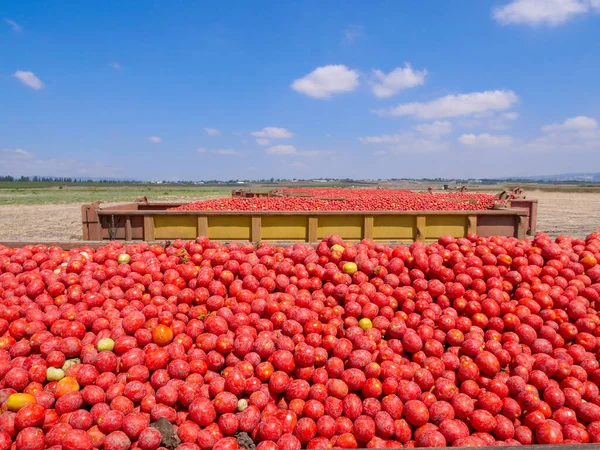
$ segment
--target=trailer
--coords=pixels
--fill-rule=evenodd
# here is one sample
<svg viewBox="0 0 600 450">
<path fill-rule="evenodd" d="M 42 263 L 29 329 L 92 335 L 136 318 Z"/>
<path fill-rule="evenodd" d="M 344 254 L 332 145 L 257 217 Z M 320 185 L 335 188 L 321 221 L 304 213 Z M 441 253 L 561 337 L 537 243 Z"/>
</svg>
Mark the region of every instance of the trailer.
<svg viewBox="0 0 600 450">
<path fill-rule="evenodd" d="M 271 197 L 272 195 L 272 191 L 257 191 L 246 189 L 233 189 L 232 192 L 232 198 L 250 198 Z"/>
<path fill-rule="evenodd" d="M 521 238 L 535 233 L 537 200 L 522 200 L 518 205 L 487 210 L 462 211 L 174 211 L 169 208 L 179 207 L 182 203 L 156 202 L 143 198 L 131 203 L 104 206 L 100 201 L 82 206 L 83 240 L 88 241 L 122 240 L 127 241 L 152 241 L 178 239 L 193 239 L 203 234 L 213 240 L 255 242 L 265 241 L 280 242 L 301 242 L 316 243 L 325 236 L 336 234 L 349 241 L 359 241 L 366 238 L 385 243 L 433 242 L 443 235 L 464 237 L 471 232 L 484 237 L 499 235 Z"/>
</svg>

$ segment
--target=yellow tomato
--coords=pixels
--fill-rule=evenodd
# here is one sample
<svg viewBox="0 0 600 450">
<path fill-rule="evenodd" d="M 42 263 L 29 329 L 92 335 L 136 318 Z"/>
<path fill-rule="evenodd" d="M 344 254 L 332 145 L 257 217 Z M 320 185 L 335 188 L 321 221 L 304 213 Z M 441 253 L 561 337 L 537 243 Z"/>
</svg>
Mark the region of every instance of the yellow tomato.
<svg viewBox="0 0 600 450">
<path fill-rule="evenodd" d="M 36 399 L 33 395 L 29 394 L 21 393 L 15 393 L 8 398 L 6 402 L 7 409 L 14 412 L 18 411 L 22 408 L 27 405 L 34 404 L 36 403 Z"/>
</svg>

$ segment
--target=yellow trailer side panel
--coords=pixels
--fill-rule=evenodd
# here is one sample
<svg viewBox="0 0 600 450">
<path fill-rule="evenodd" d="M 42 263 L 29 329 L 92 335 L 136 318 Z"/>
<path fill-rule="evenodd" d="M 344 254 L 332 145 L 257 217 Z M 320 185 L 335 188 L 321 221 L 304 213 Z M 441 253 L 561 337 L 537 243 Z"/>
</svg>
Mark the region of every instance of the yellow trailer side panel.
<svg viewBox="0 0 600 450">
<path fill-rule="evenodd" d="M 357 241 L 366 237 L 382 242 L 434 241 L 445 234 L 463 238 L 469 231 L 484 236 L 498 235 L 519 236 L 525 234 L 528 211 L 520 208 L 508 209 L 501 208 L 483 211 L 361 211 L 341 212 L 307 211 L 299 212 L 273 211 L 171 211 L 167 209 L 175 205 L 167 203 L 147 203 L 121 205 L 104 209 L 97 203 L 82 206 L 82 224 L 87 240 L 141 240 L 192 239 L 200 235 L 206 235 L 213 240 L 256 242 L 262 240 L 283 242 L 296 241 L 317 242 L 325 236 L 336 234 L 347 240 Z M 536 217 L 529 217 L 530 222 Z"/>
<path fill-rule="evenodd" d="M 364 222 L 363 215 L 336 215 L 328 216 L 324 215 L 318 217 L 318 225 L 317 236 L 319 240 L 326 236 L 335 235 L 345 236 L 345 239 L 361 240 L 363 236 L 363 224 Z"/>
<path fill-rule="evenodd" d="M 308 218 L 307 216 L 281 216 L 274 215 L 270 216 L 262 216 L 262 240 L 292 240 L 305 241 L 307 240 Z"/>
<path fill-rule="evenodd" d="M 467 219 L 467 215 L 430 215 L 426 217 L 425 239 L 436 239 L 443 235 L 451 235 L 457 237 L 466 237 Z"/>
<path fill-rule="evenodd" d="M 251 241 L 251 216 L 235 215 L 226 215 L 224 216 L 212 215 L 208 217 L 208 238 L 216 240 L 240 240 Z"/>
<path fill-rule="evenodd" d="M 154 218 L 154 236 L 156 240 L 165 239 L 175 239 L 179 238 L 184 239 L 193 239 L 196 237 L 197 227 L 197 221 L 195 217 L 191 216 L 162 216 L 156 215 Z"/>
<path fill-rule="evenodd" d="M 401 216 L 388 215 L 384 216 L 374 216 L 373 237 L 374 240 L 412 240 L 414 235 L 415 220 L 415 216 Z"/>
</svg>

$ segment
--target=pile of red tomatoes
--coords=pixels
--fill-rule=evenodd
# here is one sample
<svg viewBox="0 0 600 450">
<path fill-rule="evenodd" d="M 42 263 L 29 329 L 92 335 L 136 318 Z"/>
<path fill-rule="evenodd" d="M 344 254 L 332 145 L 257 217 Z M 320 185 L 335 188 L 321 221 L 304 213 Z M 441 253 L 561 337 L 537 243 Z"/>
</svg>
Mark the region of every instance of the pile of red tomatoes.
<svg viewBox="0 0 600 450">
<path fill-rule="evenodd" d="M 311 188 L 301 189 L 281 189 L 282 197 L 236 198 L 223 198 L 197 201 L 174 208 L 171 210 L 186 210 L 249 211 L 261 210 L 268 211 L 410 211 L 435 210 L 482 210 L 491 209 L 498 200 L 490 194 L 464 193 L 423 193 L 404 190 L 376 189 Z"/>
<path fill-rule="evenodd" d="M 600 442 L 600 264 L 600 232 L 582 240 L 538 234 L 533 240 L 498 237 L 439 238 L 438 243 L 391 247 L 366 240 L 354 245 L 332 235 L 315 247 L 299 243 L 284 249 L 265 243 L 259 246 L 233 243 L 226 246 L 203 237 L 190 242 L 176 241 L 170 246 L 111 243 L 97 249 L 82 247 L 70 250 L 39 245 L 13 249 L 0 246 L 0 450 L 120 450 L 139 449 L 218 450 L 239 448 L 243 437 L 259 450 L 284 450 L 346 448 L 395 448 Z M 173 424 L 171 437 L 153 426 L 158 421 Z"/>
</svg>

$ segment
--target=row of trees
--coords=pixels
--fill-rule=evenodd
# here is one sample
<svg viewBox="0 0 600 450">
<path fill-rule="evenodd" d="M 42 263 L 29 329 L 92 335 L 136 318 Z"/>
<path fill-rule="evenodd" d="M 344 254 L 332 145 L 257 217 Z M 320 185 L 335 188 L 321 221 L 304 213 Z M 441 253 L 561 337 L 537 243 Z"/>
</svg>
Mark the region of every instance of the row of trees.
<svg viewBox="0 0 600 450">
<path fill-rule="evenodd" d="M 51 177 L 31 176 L 33 177 L 25 176 L 18 177 L 8 176 L 0 176 L 0 182 L 42 182 L 46 183 L 50 182 L 55 183 L 120 183 L 140 183 L 136 181 L 115 180 L 97 179 L 94 180 L 80 178 L 62 177 Z"/>
<path fill-rule="evenodd" d="M 22 177 L 4 176 L 0 176 L 0 182 L 25 182 L 80 183 L 108 183 L 131 184 L 146 184 L 149 182 L 130 180 L 77 178 L 65 177 L 21 176 Z M 202 182 L 189 180 L 169 181 L 161 181 L 160 184 L 200 184 L 211 185 L 249 183 L 274 184 L 294 182 L 306 182 L 317 181 L 313 179 L 289 179 L 269 178 L 271 179 L 249 180 L 230 180 L 226 181 L 220 180 L 207 180 Z M 368 184 L 376 182 L 389 181 L 393 182 L 406 181 L 443 182 L 454 181 L 458 183 L 465 183 L 470 180 L 453 180 L 441 178 L 425 178 L 420 180 L 408 179 L 364 180 L 342 179 L 337 179 L 325 180 L 329 182 L 335 182 L 361 184 Z M 479 180 L 487 183 L 497 183 L 499 180 Z"/>
</svg>

